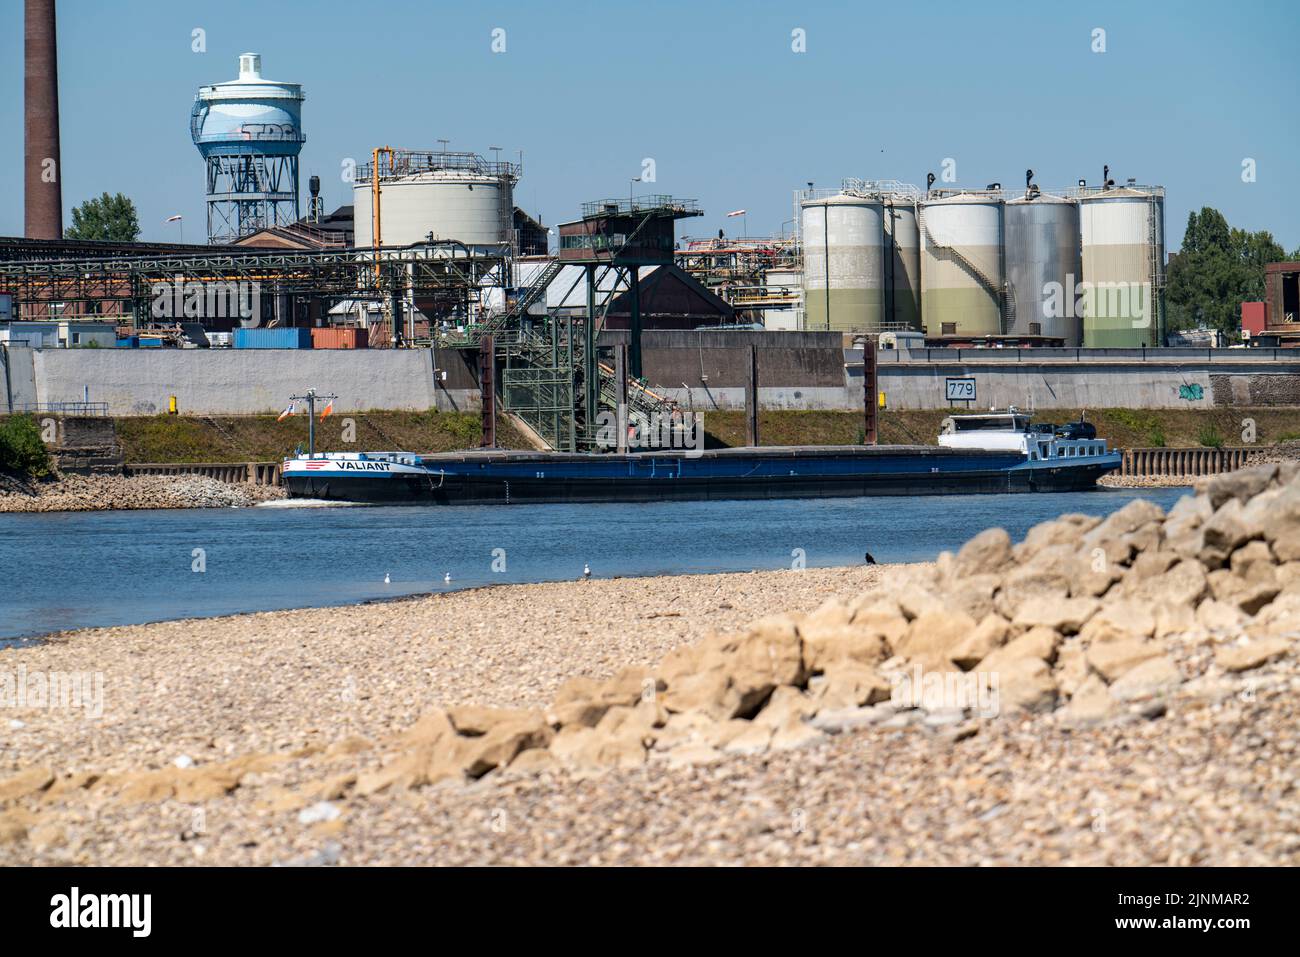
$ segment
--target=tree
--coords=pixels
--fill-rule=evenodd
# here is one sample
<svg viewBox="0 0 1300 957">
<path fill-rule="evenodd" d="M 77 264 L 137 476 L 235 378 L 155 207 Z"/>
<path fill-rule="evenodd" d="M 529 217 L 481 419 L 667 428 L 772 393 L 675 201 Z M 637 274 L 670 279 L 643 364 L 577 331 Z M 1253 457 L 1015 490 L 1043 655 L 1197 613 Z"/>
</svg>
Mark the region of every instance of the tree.
<svg viewBox="0 0 1300 957">
<path fill-rule="evenodd" d="M 1284 259 L 1285 252 L 1268 231 L 1251 232 L 1231 228 L 1222 214 L 1212 207 L 1190 214 L 1181 250 L 1168 268 L 1166 297 L 1169 325 L 1173 329 L 1208 327 L 1235 337 L 1240 328 L 1240 304 L 1244 301 L 1257 301 L 1264 298 L 1264 265 Z"/>
<path fill-rule="evenodd" d="M 72 225 L 64 233 L 66 239 L 120 242 L 135 242 L 139 237 L 140 231 L 136 209 L 132 201 L 121 193 L 111 196 L 106 191 L 101 197 L 88 200 L 72 210 Z"/>
</svg>

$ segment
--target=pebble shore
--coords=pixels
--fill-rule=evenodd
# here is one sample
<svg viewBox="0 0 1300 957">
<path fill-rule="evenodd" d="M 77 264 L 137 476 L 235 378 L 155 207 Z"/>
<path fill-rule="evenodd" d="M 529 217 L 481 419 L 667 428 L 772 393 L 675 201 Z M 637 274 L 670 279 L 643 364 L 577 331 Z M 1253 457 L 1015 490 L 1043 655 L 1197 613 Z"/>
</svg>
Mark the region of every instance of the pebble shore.
<svg viewBox="0 0 1300 957">
<path fill-rule="evenodd" d="M 1134 501 L 1104 520 L 1074 515 L 1038 525 L 1018 544 L 995 528 L 932 564 L 588 581 L 499 587 L 348 607 L 266 613 L 64 633 L 35 646 L 0 650 L 0 681 L 7 675 L 102 674 L 102 715 L 71 707 L 0 708 L 0 864 L 647 864 L 1300 865 L 1300 469 L 1274 466 L 1210 479 L 1166 514 L 1147 500 Z M 916 669 L 949 677 L 1000 675 L 1000 706 L 989 712 L 940 696 L 900 700 L 898 680 Z"/>
<path fill-rule="evenodd" d="M 0 513 L 116 510 L 241 507 L 286 497 L 285 489 L 277 486 L 235 485 L 204 476 L 184 475 L 142 475 L 129 477 L 112 475 L 69 475 L 53 482 L 31 482 L 0 476 Z"/>
</svg>

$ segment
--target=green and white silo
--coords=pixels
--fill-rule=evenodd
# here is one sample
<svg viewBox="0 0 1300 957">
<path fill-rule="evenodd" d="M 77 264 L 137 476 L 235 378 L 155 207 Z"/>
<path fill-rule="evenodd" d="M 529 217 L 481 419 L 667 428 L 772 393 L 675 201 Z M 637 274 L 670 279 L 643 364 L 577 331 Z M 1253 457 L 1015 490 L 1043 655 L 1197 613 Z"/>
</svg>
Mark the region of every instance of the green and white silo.
<svg viewBox="0 0 1300 957">
<path fill-rule="evenodd" d="M 840 193 L 823 198 L 805 200 L 801 204 L 800 226 L 804 257 L 805 328 L 811 330 L 864 331 L 879 330 L 884 314 L 884 242 L 883 207 L 880 199 Z"/>
<path fill-rule="evenodd" d="M 995 336 L 1004 332 L 1005 281 L 1003 263 L 1004 202 L 999 191 L 962 192 L 921 202 L 918 207 L 921 239 L 921 319 L 929 336 Z"/>
<path fill-rule="evenodd" d="M 1128 348 L 1160 345 L 1163 331 L 1164 243 L 1164 192 L 1162 187 L 1129 186 L 1085 191 L 1079 198 L 1083 281 L 1083 345 L 1100 348 Z"/>
</svg>

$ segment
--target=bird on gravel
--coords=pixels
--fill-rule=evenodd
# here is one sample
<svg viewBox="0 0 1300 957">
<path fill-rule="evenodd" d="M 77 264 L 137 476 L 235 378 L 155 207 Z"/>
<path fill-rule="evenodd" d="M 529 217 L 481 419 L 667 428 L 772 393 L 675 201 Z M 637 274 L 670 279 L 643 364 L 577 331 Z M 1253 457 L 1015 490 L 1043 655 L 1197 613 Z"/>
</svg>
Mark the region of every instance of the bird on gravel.
<svg viewBox="0 0 1300 957">
<path fill-rule="evenodd" d="M 865 552 L 865 564 L 869 565 L 873 565 L 878 564 L 870 552 Z"/>
<path fill-rule="evenodd" d="M 589 564 L 584 563 L 583 574 L 583 579 L 589 579 L 591 574 Z"/>
</svg>

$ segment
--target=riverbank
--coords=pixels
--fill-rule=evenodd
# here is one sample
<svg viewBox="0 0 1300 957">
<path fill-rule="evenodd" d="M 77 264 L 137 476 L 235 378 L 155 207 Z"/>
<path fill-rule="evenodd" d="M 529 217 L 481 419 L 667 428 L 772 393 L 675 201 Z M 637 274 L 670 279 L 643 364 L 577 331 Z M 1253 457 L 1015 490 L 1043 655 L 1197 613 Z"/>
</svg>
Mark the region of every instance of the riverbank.
<svg viewBox="0 0 1300 957">
<path fill-rule="evenodd" d="M 1294 760 L 1300 717 L 1300 475 L 1273 467 L 1214 478 L 1168 512 L 1139 498 L 1103 520 L 1072 515 L 1036 526 L 1019 545 L 992 529 L 932 564 L 517 585 L 352 607 L 261 614 L 68 633 L 39 646 L 0 650 L 0 675 L 102 675 L 102 696 L 78 707 L 8 709 L 6 768 L 0 771 L 0 863 L 607 863 L 1300 864 Z"/>
<path fill-rule="evenodd" d="M 233 485 L 202 476 L 163 476 L 69 475 L 53 481 L 31 481 L 0 475 L 0 513 L 25 513 L 115 510 L 243 507 L 288 497 L 286 491 L 278 486 Z"/>
</svg>

